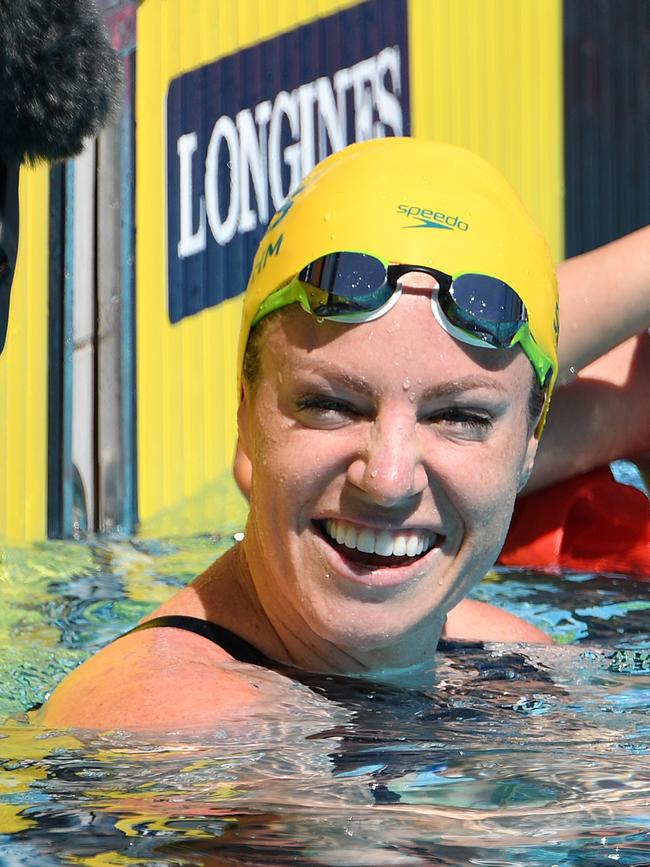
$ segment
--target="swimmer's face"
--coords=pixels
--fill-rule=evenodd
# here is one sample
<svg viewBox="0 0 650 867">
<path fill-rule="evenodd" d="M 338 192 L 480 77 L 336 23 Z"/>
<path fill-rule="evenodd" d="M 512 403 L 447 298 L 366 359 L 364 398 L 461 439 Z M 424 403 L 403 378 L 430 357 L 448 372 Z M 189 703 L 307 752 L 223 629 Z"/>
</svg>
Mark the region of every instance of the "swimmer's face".
<svg viewBox="0 0 650 867">
<path fill-rule="evenodd" d="M 240 414 L 240 440 L 252 463 L 251 510 L 244 544 L 252 578 L 268 617 L 326 659 L 337 659 L 342 670 L 412 664 L 429 655 L 447 613 L 493 565 L 505 536 L 517 491 L 530 468 L 536 448 L 527 413 L 531 381 L 531 366 L 521 350 L 498 351 L 461 345 L 441 329 L 430 312 L 431 277 L 414 273 L 405 278 L 405 293 L 391 312 L 374 322 L 353 326 L 318 321 L 294 306 L 267 323 L 261 343 L 260 376 L 255 388 L 246 387 Z"/>
</svg>

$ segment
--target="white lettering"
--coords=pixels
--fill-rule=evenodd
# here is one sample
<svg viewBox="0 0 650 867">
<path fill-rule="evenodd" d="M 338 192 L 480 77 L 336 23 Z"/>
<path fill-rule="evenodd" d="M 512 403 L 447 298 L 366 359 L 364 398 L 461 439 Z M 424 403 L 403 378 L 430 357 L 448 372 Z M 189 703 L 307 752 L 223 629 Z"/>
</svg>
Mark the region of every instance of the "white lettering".
<svg viewBox="0 0 650 867">
<path fill-rule="evenodd" d="M 304 177 L 316 164 L 315 154 L 314 107 L 316 96 L 316 87 L 314 81 L 298 87 L 297 92 L 300 114 L 300 136 L 301 176 Z"/>
<path fill-rule="evenodd" d="M 404 122 L 401 102 L 402 88 L 400 48 L 396 44 L 349 67 L 337 70 L 331 78 L 324 76 L 302 84 L 291 93 L 281 90 L 274 98 L 240 110 L 234 119 L 224 114 L 218 118 L 211 132 L 205 160 L 203 194 L 197 197 L 192 184 L 192 163 L 199 144 L 195 130 L 180 136 L 177 142 L 179 165 L 179 238 L 176 252 L 181 259 L 203 252 L 206 247 L 207 225 L 218 245 L 226 245 L 237 233 L 249 232 L 268 222 L 271 206 L 278 211 L 316 162 L 346 146 L 353 125 L 354 139 L 359 141 L 388 134 L 403 135 Z"/>
<path fill-rule="evenodd" d="M 347 92 L 351 86 L 352 82 L 352 77 L 349 69 L 345 68 L 335 72 L 333 79 L 334 89 L 336 93 L 337 108 L 341 126 L 341 138 L 343 142 L 342 148 L 348 143 L 347 126 Z"/>
<path fill-rule="evenodd" d="M 382 129 L 378 136 L 386 134 L 383 130 L 387 125 L 395 136 L 401 136 L 403 132 L 403 117 L 401 104 L 399 98 L 401 94 L 400 57 L 399 45 L 381 51 L 377 57 L 377 67 L 375 79 L 375 99 Z M 387 90 L 385 86 L 385 77 L 389 73 L 392 84 L 391 90 Z"/>
<path fill-rule="evenodd" d="M 319 145 L 318 152 L 318 161 L 322 160 L 330 152 L 335 152 L 343 148 L 347 142 L 346 133 L 345 102 L 342 107 L 339 100 L 335 100 L 332 84 L 327 77 L 321 77 L 316 82 L 316 97 L 318 108 L 318 117 L 319 121 L 318 132 Z M 329 141 L 331 148 L 327 149 L 327 141 Z"/>
<path fill-rule="evenodd" d="M 265 140 L 266 136 L 266 123 L 260 124 L 260 137 L 258 138 L 256 123 L 250 109 L 244 109 L 237 114 L 236 125 L 239 136 L 240 196 L 240 216 L 238 230 L 244 232 L 255 229 L 257 225 L 257 214 L 250 206 L 250 179 L 252 176 L 260 222 L 266 223 L 268 219 L 267 169 Z M 256 120 L 270 116 L 270 102 L 266 101 L 256 107 Z"/>
<path fill-rule="evenodd" d="M 192 158 L 197 148 L 198 139 L 195 131 L 178 137 L 177 146 L 177 153 L 179 157 L 179 191 L 180 227 L 177 254 L 179 258 L 185 258 L 201 252 L 206 249 L 206 224 L 205 203 L 203 195 L 199 199 L 199 225 L 195 233 L 193 229 L 192 178 Z"/>
<path fill-rule="evenodd" d="M 208 221 L 215 240 L 218 244 L 223 245 L 229 242 L 235 234 L 239 209 L 240 184 L 238 137 L 236 127 L 231 118 L 222 115 L 215 124 L 207 150 L 205 173 L 205 202 Z M 219 151 L 222 140 L 225 144 L 229 154 L 227 164 L 230 170 L 230 195 L 227 217 L 222 221 L 219 206 Z"/>
<path fill-rule="evenodd" d="M 355 141 L 363 141 L 373 138 L 374 127 L 373 122 L 374 107 L 372 83 L 375 77 L 376 67 L 376 58 L 369 58 L 358 63 L 351 68 L 354 99 L 355 121 Z"/>
<path fill-rule="evenodd" d="M 272 201 L 275 210 L 279 210 L 289 192 L 297 187 L 301 179 L 300 168 L 300 145 L 299 141 L 300 125 L 298 104 L 294 94 L 290 94 L 282 90 L 276 97 L 271 114 L 269 129 L 269 182 Z M 295 143 L 286 147 L 284 151 L 284 162 L 291 168 L 289 191 L 285 194 L 282 187 L 282 162 L 280 156 L 282 124 L 283 116 L 288 119 L 292 137 Z"/>
</svg>

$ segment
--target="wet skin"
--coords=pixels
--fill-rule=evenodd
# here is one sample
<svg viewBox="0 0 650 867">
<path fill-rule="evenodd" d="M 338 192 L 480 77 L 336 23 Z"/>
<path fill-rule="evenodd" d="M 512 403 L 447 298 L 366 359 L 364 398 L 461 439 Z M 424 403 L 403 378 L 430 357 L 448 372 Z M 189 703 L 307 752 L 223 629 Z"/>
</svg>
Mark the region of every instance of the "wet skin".
<svg viewBox="0 0 650 867">
<path fill-rule="evenodd" d="M 531 365 L 520 350 L 475 349 L 456 342 L 437 325 L 430 308 L 431 277 L 414 273 L 408 277 L 405 294 L 390 312 L 375 322 L 354 326 L 319 321 L 292 307 L 267 325 L 262 343 L 260 379 L 253 391 L 247 386 L 239 415 L 241 443 L 252 464 L 251 510 L 242 551 L 247 565 L 245 578 L 291 660 L 306 667 L 351 671 L 411 665 L 433 656 L 447 614 L 495 562 L 506 532 L 517 490 L 530 470 L 537 445 L 528 425 L 527 406 L 531 380 Z M 343 529 L 407 532 L 432 546 L 417 557 L 381 557 L 350 550 L 328 536 L 329 521 L 343 522 Z"/>
<path fill-rule="evenodd" d="M 252 466 L 251 508 L 244 541 L 214 563 L 191 584 L 150 615 L 182 614 L 211 620 L 235 632 L 274 659 L 317 671 L 376 672 L 432 661 L 440 635 L 478 640 L 545 641 L 542 632 L 506 612 L 462 598 L 493 564 L 505 535 L 516 494 L 528 475 L 537 446 L 527 414 L 532 368 L 522 352 L 470 348 L 451 339 L 436 322 L 430 310 L 431 277 L 414 273 L 406 282 L 404 294 L 391 312 L 374 322 L 351 327 L 317 320 L 290 307 L 268 322 L 261 340 L 261 374 L 254 389 L 246 386 L 239 414 L 240 444 Z M 198 636 L 178 629 L 152 629 L 123 637 L 93 656 L 64 680 L 39 715 L 45 726 L 98 729 L 197 730 L 281 706 L 281 695 L 292 683 L 280 676 L 260 682 L 257 668 L 224 666 L 233 660 L 224 649 Z M 397 543 L 393 556 L 350 549 L 331 538 L 332 520 L 340 530 L 364 532 L 381 545 Z M 427 549 L 410 558 L 401 552 L 407 536 Z"/>
</svg>

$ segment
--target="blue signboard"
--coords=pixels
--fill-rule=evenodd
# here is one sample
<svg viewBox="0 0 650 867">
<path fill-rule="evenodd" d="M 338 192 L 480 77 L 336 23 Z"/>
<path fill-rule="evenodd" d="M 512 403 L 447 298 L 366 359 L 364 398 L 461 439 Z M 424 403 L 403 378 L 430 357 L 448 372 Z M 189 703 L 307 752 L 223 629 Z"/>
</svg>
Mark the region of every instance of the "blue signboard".
<svg viewBox="0 0 650 867">
<path fill-rule="evenodd" d="M 370 0 L 179 76 L 171 82 L 167 97 L 167 244 L 169 319 L 173 323 L 244 291 L 248 271 L 267 222 L 312 167 L 325 156 L 356 140 L 410 133 L 407 16 L 406 0 Z"/>
</svg>

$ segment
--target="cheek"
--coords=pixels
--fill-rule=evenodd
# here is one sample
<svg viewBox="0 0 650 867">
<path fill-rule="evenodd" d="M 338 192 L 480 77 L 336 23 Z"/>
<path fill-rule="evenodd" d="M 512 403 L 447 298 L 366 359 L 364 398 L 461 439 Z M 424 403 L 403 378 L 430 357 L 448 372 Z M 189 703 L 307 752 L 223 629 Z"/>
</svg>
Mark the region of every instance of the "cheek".
<svg viewBox="0 0 650 867">
<path fill-rule="evenodd" d="M 328 432 L 311 430 L 299 427 L 290 419 L 275 412 L 266 415 L 266 422 L 262 421 L 264 417 L 260 412 L 255 421 L 252 469 L 252 497 L 260 503 L 262 497 L 267 498 L 277 512 L 293 511 L 301 508 L 315 498 L 335 478 L 342 463 L 335 447 L 335 441 Z"/>
<path fill-rule="evenodd" d="M 512 439 L 485 450 L 481 454 L 472 456 L 471 460 L 461 453 L 454 465 L 454 479 L 449 485 L 448 490 L 467 525 L 476 526 L 479 530 L 484 528 L 492 532 L 496 525 L 508 525 L 517 492 L 520 468 L 523 460 L 523 453 L 513 460 Z"/>
</svg>

